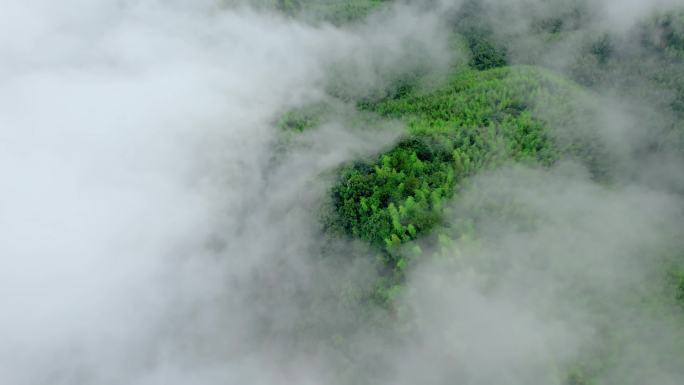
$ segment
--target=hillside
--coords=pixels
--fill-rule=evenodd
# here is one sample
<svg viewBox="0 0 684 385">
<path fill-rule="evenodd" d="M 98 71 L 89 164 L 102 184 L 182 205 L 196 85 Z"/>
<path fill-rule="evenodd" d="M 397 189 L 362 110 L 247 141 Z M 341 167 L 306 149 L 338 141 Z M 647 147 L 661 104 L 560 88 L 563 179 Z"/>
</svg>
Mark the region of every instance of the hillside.
<svg viewBox="0 0 684 385">
<path fill-rule="evenodd" d="M 600 189 L 613 190 L 635 175 L 628 169 L 673 150 L 681 152 L 682 118 L 679 100 L 684 93 L 679 80 L 684 66 L 681 42 L 684 30 L 679 13 L 664 13 L 645 20 L 625 35 L 607 33 L 585 38 L 563 72 L 549 68 L 532 56 L 526 65 L 508 63 L 518 42 L 488 25 L 486 7 L 470 0 L 449 19 L 453 26 L 454 50 L 470 59 L 454 64 L 446 79 L 426 90 L 419 75 L 409 73 L 375 96 L 364 96 L 352 101 L 357 110 L 382 120 L 403 122 L 407 130 L 392 147 L 372 157 L 359 158 L 339 168 L 321 221 L 329 236 L 363 240 L 376 250 L 375 262 L 379 277 L 374 290 L 363 295 L 384 306 L 410 311 L 394 301 L 406 294 L 405 282 L 414 270 L 434 259 L 454 262 L 454 249 L 469 249 L 476 243 L 475 256 L 501 240 L 491 239 L 491 220 L 497 220 L 519 231 L 536 232 L 543 216 L 515 202 L 514 191 L 508 203 L 472 197 L 479 187 L 479 175 L 487 175 L 519 165 L 537 170 L 555 170 L 559 164 L 576 163 L 587 170 L 589 180 Z M 552 376 L 551 383 L 576 384 L 636 384 L 633 369 L 645 369 L 653 359 L 669 370 L 679 371 L 676 357 L 684 353 L 682 300 L 684 257 L 672 231 L 659 241 L 649 245 L 646 252 L 657 267 L 648 273 L 649 282 L 633 288 L 629 282 L 625 293 L 614 293 L 598 287 L 591 281 L 565 280 L 582 271 L 557 271 L 556 260 L 549 258 L 549 272 L 568 293 L 553 300 L 573 302 L 578 310 L 602 319 L 594 325 L 600 330 L 594 345 Z M 650 111 L 644 111 L 650 133 L 626 153 L 605 136 L 605 90 L 618 91 L 635 98 L 649 98 Z M 570 28 L 562 13 L 533 21 L 534 39 L 548 50 L 555 49 L 585 26 L 581 10 Z M 340 118 L 319 106 L 290 112 L 280 123 L 303 132 Z M 362 19 L 368 10 L 366 2 L 337 3 L 345 12 L 324 4 L 310 5 L 311 9 L 325 9 L 340 18 L 321 13 L 323 19 L 339 22 Z M 500 279 L 486 263 L 529 263 L 497 260 L 458 262 L 481 273 L 484 279 Z M 643 347 L 642 326 L 677 330 L 673 336 L 659 335 Z M 638 359 L 641 354 L 650 355 L 632 369 L 621 368 L 616 355 Z M 624 39 L 629 37 L 641 36 L 638 49 Z M 644 312 L 637 323 L 626 321 L 635 312 Z M 354 124 L 374 124 L 361 120 Z M 308 8 L 302 1 L 300 11 Z M 480 193 L 489 194 L 486 186 Z"/>
</svg>

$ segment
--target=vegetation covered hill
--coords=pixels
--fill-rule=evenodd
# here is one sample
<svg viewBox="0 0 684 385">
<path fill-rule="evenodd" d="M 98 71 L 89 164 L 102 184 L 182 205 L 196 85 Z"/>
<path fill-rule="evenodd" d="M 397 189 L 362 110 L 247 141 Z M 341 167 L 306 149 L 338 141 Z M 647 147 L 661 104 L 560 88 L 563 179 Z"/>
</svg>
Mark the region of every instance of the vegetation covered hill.
<svg viewBox="0 0 684 385">
<path fill-rule="evenodd" d="M 634 175 L 643 173 L 640 163 L 684 152 L 684 13 L 671 12 L 654 15 L 626 34 L 587 32 L 591 17 L 584 8 L 563 8 L 557 13 L 535 17 L 525 35 L 527 48 L 521 49 L 514 34 L 497 31 L 489 18 L 491 10 L 482 1 L 467 1 L 449 17 L 460 54 L 468 55 L 467 66 L 454 66 L 445 81 L 427 90 L 419 85 L 420 75 L 411 74 L 399 79 L 382 95 L 342 99 L 371 120 L 403 122 L 407 130 L 394 146 L 369 158 L 360 158 L 337 169 L 322 220 L 328 237 L 361 240 L 374 252 L 380 277 L 372 292 L 359 294 L 361 300 L 391 309 L 390 314 L 401 317 L 393 302 L 404 288 L 407 273 L 422 260 L 439 257 L 463 239 L 494 243 L 499 241 L 480 231 L 477 211 L 499 211 L 503 223 L 509 214 L 520 223 L 531 220 L 525 210 L 474 205 L 455 221 L 453 207 L 462 191 L 472 189 L 473 177 L 515 164 L 543 170 L 569 160 L 585 167 L 595 185 L 610 191 L 634 176 L 617 168 L 634 168 Z M 623 384 L 638 383 L 615 357 L 620 354 L 637 361 L 640 354 L 650 354 L 640 365 L 676 371 L 684 348 L 684 255 L 678 229 L 662 229 L 663 239 L 643 250 L 654 267 L 649 267 L 648 282 L 640 282 L 617 294 L 577 283 L 557 272 L 548 271 L 565 291 L 563 298 L 581 303 L 577 306 L 597 316 L 596 346 L 571 365 L 558 369 L 558 384 Z M 599 126 L 605 122 L 600 100 L 608 90 L 624 101 L 647 101 L 635 119 L 636 125 L 647 125 L 649 134 L 625 153 L 612 150 Z M 307 13 L 338 24 L 358 19 L 386 2 L 365 0 L 334 2 L 303 0 L 278 2 L 279 8 L 291 14 Z M 325 104 L 290 111 L 279 121 L 282 128 L 297 132 L 314 129 L 332 116 Z M 542 53 L 572 43 L 574 47 L 563 71 L 545 64 Z M 641 348 L 645 325 L 675 332 L 671 336 L 653 332 L 648 353 Z M 629 321 L 630 314 L 640 314 L 641 323 Z M 672 186 L 672 193 L 684 193 L 683 186 Z M 519 65 L 521 52 L 531 58 Z M 618 166 L 619 156 L 632 159 Z M 392 321 L 382 317 L 381 322 L 383 328 Z"/>
<path fill-rule="evenodd" d="M 574 156 L 587 164 L 598 177 L 606 175 L 605 155 L 600 152 L 601 143 L 580 122 L 592 113 L 591 108 L 578 102 L 592 97 L 575 85 L 543 70 L 530 67 L 507 67 L 482 71 L 456 71 L 442 89 L 426 94 L 409 91 L 384 100 L 359 102 L 360 107 L 386 117 L 406 120 L 409 134 L 394 148 L 372 160 L 361 160 L 342 169 L 339 181 L 333 189 L 333 200 L 338 216 L 332 223 L 348 234 L 385 248 L 389 253 L 402 243 L 424 235 L 440 224 L 447 201 L 451 198 L 463 179 L 483 169 L 490 169 L 511 161 L 550 165 L 563 156 Z M 560 130 L 554 131 L 553 126 L 564 131 L 572 134 L 561 137 Z M 402 267 L 404 260 L 395 261 Z"/>
</svg>

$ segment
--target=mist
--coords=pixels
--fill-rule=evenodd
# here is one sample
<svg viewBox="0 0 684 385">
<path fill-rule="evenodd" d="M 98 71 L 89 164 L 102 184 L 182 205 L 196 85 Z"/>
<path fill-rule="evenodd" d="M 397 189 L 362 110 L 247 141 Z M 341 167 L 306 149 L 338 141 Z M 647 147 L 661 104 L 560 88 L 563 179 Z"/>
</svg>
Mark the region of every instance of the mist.
<svg viewBox="0 0 684 385">
<path fill-rule="evenodd" d="M 418 74 L 427 78 L 426 92 L 442 83 L 449 71 L 466 65 L 468 53 L 453 42 L 454 16 L 463 2 L 396 2 L 352 23 L 343 25 L 280 12 L 263 2 L 72 0 L 64 2 L 0 0 L 0 381 L 4 384 L 266 384 L 562 384 L 560 372 L 580 368 L 595 374 L 600 384 L 646 383 L 661 385 L 683 384 L 684 310 L 673 297 L 669 308 L 648 299 L 671 289 L 662 283 L 670 266 L 680 267 L 684 221 L 684 162 L 676 144 L 655 154 L 643 155 L 657 134 L 681 121 L 670 105 L 675 96 L 664 91 L 655 98 L 622 94 L 625 89 L 654 89 L 643 76 L 623 88 L 601 86 L 626 74 L 609 70 L 589 88 L 596 112 L 586 127 L 563 126 L 563 130 L 594 130 L 615 166 L 611 182 L 596 179 L 586 165 L 567 158 L 548 168 L 513 163 L 469 177 L 449 204 L 445 232 L 406 243 L 433 255 L 412 267 L 392 306 L 377 306 L 367 300 L 383 278 L 377 268 L 378 251 L 363 241 L 326 234 L 321 223 L 338 166 L 387 151 L 407 133 L 404 121 L 378 121 L 357 110 L 354 100 L 391 94 L 395 79 Z M 622 51 L 641 55 L 641 48 L 625 42 L 643 18 L 678 4 L 673 1 L 592 2 L 590 19 L 566 40 L 550 43 L 530 31 L 537 14 L 559 10 L 553 1 L 487 1 L 494 37 L 507 47 L 512 64 L 537 64 L 579 80 L 570 60 L 585 47 L 583 38 L 598 31 L 615 34 Z M 316 104 L 332 105 L 337 113 L 314 129 L 289 136 L 277 124 L 285 112 Z M 610 343 L 622 348 L 607 364 L 591 366 Z"/>
</svg>

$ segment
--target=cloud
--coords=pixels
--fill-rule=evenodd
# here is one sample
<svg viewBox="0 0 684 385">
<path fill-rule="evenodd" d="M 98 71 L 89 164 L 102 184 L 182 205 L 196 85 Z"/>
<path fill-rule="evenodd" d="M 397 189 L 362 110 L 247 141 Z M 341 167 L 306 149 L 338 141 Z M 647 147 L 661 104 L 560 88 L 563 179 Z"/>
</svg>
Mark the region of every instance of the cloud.
<svg viewBox="0 0 684 385">
<path fill-rule="evenodd" d="M 429 377 L 429 383 L 449 383 L 454 380 L 465 384 L 537 384 L 562 383 L 570 368 L 585 365 L 603 367 L 593 375 L 606 383 L 674 383 L 683 378 L 680 368 L 670 357 L 677 344 L 669 339 L 679 334 L 677 322 L 661 315 L 661 311 L 682 315 L 672 302 L 660 303 L 666 267 L 664 252 L 683 223 L 681 197 L 635 185 L 611 188 L 596 184 L 580 166 L 563 162 L 547 171 L 516 166 L 482 174 L 469 181 L 454 203 L 450 224 L 475 223 L 478 236 L 472 239 L 467 233 L 437 251 L 443 257 L 422 264 L 411 276 L 401 303 L 411 313 L 409 322 L 415 335 L 398 360 L 398 383 L 413 383 Z M 613 351 L 608 363 L 602 355 L 598 351 Z M 654 361 L 658 361 L 658 376 L 653 376 Z"/>
<path fill-rule="evenodd" d="M 377 152 L 397 135 L 388 133 L 352 135 L 344 126 L 332 126 L 313 135 L 311 145 L 275 171 L 267 169 L 278 134 L 271 121 L 285 109 L 323 98 L 330 67 L 344 60 L 353 62 L 354 75 L 368 85 L 410 53 L 400 43 L 411 40 L 428 48 L 434 62 L 445 62 L 437 29 L 419 21 L 432 15 L 412 15 L 416 29 L 396 20 L 410 15 L 402 10 L 359 32 L 325 26 L 315 27 L 246 8 L 222 9 L 212 2 L 107 1 L 96 3 L 75 0 L 57 5 L 50 1 L 2 2 L 0 140 L 2 185 L 0 263 L 0 301 L 2 305 L 0 377 L 5 384 L 63 383 L 183 383 L 187 381 L 273 383 L 280 377 L 274 372 L 264 372 L 263 356 L 250 357 L 255 319 L 271 305 L 276 318 L 296 317 L 295 307 L 267 301 L 251 303 L 244 298 L 257 292 L 248 286 L 253 273 L 273 274 L 278 261 L 302 268 L 292 279 L 306 279 L 305 250 L 317 230 L 310 206 L 318 197 L 308 191 L 306 182 L 358 152 L 360 145 Z M 264 277 L 279 286 L 281 276 Z M 300 371 L 314 377 L 314 366 Z"/>
</svg>

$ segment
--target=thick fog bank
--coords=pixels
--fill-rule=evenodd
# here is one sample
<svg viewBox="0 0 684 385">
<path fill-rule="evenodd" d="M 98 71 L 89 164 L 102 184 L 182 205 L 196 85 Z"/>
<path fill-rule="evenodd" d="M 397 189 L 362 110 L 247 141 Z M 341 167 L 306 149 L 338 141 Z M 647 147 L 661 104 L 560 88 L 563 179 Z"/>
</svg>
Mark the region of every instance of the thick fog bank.
<svg viewBox="0 0 684 385">
<path fill-rule="evenodd" d="M 445 66 L 449 58 L 434 15 L 401 8 L 357 31 L 303 25 L 271 13 L 256 13 L 246 8 L 227 9 L 210 1 L 66 1 L 0 2 L 0 174 L 2 178 L 0 262 L 0 383 L 13 384 L 283 383 L 283 365 L 268 358 L 268 341 L 254 341 L 257 320 L 273 306 L 272 318 L 287 325 L 287 316 L 296 317 L 296 305 L 265 298 L 251 298 L 253 274 L 296 271 L 296 279 L 307 279 L 306 248 L 317 233 L 314 208 L 322 187 L 310 186 L 320 174 L 355 154 L 376 151 L 391 142 L 397 133 L 353 134 L 343 127 L 330 127 L 275 170 L 271 161 L 277 133 L 272 123 L 286 108 L 322 99 L 331 68 L 342 66 L 342 75 L 366 85 L 380 83 L 380 74 L 401 69 L 397 64 L 413 56 L 404 47 L 412 44 L 424 47 L 425 60 L 414 65 Z M 317 377 L 318 365 L 309 361 L 291 369 L 294 383 Z M 258 282 L 280 286 L 282 277 L 275 275 Z M 348 65 L 354 68 L 353 77 L 343 74 Z M 279 260 L 292 266 L 276 269 Z"/>
</svg>

